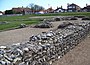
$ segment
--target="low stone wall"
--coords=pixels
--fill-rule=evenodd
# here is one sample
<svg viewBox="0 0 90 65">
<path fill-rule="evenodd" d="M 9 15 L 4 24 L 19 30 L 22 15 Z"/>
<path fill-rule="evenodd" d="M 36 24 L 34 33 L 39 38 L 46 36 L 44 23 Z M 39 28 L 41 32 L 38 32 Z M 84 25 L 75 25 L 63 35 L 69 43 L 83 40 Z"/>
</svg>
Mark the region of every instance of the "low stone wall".
<svg viewBox="0 0 90 65">
<path fill-rule="evenodd" d="M 24 43 L 21 44 L 21 43 L 14 44 L 10 46 L 0 46 L 0 65 L 51 65 L 53 61 L 54 62 L 56 60 L 57 60 L 65 55 L 68 51 L 72 49 L 76 46 L 86 37 L 90 30 L 90 22 L 79 22 L 81 23 L 77 23 L 69 25 L 61 29 L 59 28 L 55 30 L 47 32 L 42 32 L 42 33 L 35 36 L 30 37 L 30 40 L 28 42 Z"/>
</svg>

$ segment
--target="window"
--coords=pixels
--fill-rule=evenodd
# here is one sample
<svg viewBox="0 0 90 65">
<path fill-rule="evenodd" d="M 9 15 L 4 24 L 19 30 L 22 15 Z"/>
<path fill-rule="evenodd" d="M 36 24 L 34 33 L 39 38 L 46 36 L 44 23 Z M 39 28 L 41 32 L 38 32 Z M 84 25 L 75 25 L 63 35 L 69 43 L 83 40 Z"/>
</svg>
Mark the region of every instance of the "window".
<svg viewBox="0 0 90 65">
<path fill-rule="evenodd" d="M 67 8 L 72 8 L 72 6 L 70 6 Z"/>
<path fill-rule="evenodd" d="M 75 8 L 75 6 L 71 7 L 74 8 Z"/>
<path fill-rule="evenodd" d="M 68 12 L 72 12 L 72 10 L 68 10 Z"/>
</svg>

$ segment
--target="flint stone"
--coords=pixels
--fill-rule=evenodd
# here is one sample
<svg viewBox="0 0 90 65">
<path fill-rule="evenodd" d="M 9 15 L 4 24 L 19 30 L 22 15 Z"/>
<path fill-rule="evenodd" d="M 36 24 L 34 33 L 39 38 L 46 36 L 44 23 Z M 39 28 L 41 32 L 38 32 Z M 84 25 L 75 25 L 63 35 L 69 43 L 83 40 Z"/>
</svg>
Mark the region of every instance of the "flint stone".
<svg viewBox="0 0 90 65">
<path fill-rule="evenodd" d="M 47 22 L 54 22 L 54 19 L 45 19 L 42 21 Z"/>
<path fill-rule="evenodd" d="M 60 21 L 62 20 L 58 17 L 53 19 L 56 21 Z"/>
<path fill-rule="evenodd" d="M 66 27 L 70 25 L 74 25 L 72 23 L 68 22 L 64 22 L 58 26 L 58 28 L 62 28 L 61 29 Z"/>
<path fill-rule="evenodd" d="M 20 23 L 19 28 L 24 28 L 28 26 L 25 24 L 21 24 Z"/>
<path fill-rule="evenodd" d="M 86 16 L 84 16 L 75 16 L 73 17 L 82 18 Z"/>
<path fill-rule="evenodd" d="M 90 17 L 83 17 L 82 20 L 90 20 Z"/>
<path fill-rule="evenodd" d="M 0 64 L 3 65 L 50 65 L 55 61 L 60 58 L 64 56 L 62 55 L 65 55 L 68 51 L 72 49 L 76 46 L 86 37 L 90 30 L 89 27 L 90 29 L 90 22 L 86 21 L 88 22 L 78 22 L 77 24 L 73 24 L 69 23 L 71 24 L 66 23 L 63 25 L 65 25 L 65 27 L 61 29 L 58 28 L 55 30 L 47 32 L 43 32 L 40 34 L 30 37 L 30 40 L 27 42 L 22 44 L 20 43 L 14 44 L 10 46 L 6 47 L 8 46 L 1 46 L 0 51 Z M 66 26 L 65 24 L 67 24 Z"/>
<path fill-rule="evenodd" d="M 70 20 L 77 20 L 79 19 L 75 17 L 71 17 Z"/>
<path fill-rule="evenodd" d="M 45 22 L 38 24 L 33 27 L 37 28 L 49 28 L 53 27 L 52 23 L 48 22 L 45 21 Z"/>
<path fill-rule="evenodd" d="M 0 46 L 0 49 L 6 49 L 8 47 L 4 46 Z"/>
</svg>

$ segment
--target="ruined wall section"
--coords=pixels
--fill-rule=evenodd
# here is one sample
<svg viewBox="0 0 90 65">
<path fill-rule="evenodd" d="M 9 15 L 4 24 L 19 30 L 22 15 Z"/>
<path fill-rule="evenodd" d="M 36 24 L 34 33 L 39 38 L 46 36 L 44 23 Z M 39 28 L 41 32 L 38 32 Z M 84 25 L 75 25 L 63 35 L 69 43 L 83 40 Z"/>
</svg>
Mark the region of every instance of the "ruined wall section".
<svg viewBox="0 0 90 65">
<path fill-rule="evenodd" d="M 65 55 L 68 51 L 72 49 L 76 46 L 86 37 L 90 30 L 90 22 L 86 21 L 88 22 L 80 22 L 76 24 L 72 24 L 67 26 L 63 28 L 59 28 L 55 30 L 47 32 L 42 32 L 42 33 L 35 36 L 30 37 L 30 40 L 28 42 L 24 43 L 21 44 L 21 43 L 14 44 L 10 46 L 0 46 L 0 65 L 49 65 L 56 60 L 57 60 Z"/>
</svg>

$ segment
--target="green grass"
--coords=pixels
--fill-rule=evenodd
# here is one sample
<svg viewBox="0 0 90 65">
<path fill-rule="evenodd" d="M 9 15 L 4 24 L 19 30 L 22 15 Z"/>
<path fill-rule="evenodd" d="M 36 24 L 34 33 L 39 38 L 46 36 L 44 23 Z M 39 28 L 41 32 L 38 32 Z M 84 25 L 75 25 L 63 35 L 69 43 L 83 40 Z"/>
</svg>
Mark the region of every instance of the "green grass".
<svg viewBox="0 0 90 65">
<path fill-rule="evenodd" d="M 81 15 L 90 16 L 90 12 L 68 12 L 64 13 L 56 13 L 44 14 L 37 14 L 39 15 L 35 14 L 30 15 L 32 16 L 68 16 Z"/>
<path fill-rule="evenodd" d="M 31 15 L 25 15 L 23 16 L 1 16 L 0 18 L 0 22 L 1 22 L 5 21 L 9 23 L 5 24 L 0 24 L 0 31 L 11 29 L 12 29 L 19 26 L 19 25 L 24 23 L 25 24 L 27 25 L 36 24 L 40 22 L 40 19 L 30 19 L 29 16 Z"/>
<path fill-rule="evenodd" d="M 10 23 L 0 25 L 0 29 L 1 31 L 4 30 L 12 29 L 19 26 L 21 24 L 25 24 L 29 25 L 32 24 L 36 24 L 40 22 L 38 21 L 24 21 L 18 22 L 20 21 L 16 22 L 18 21 L 14 21 L 12 22 L 8 22 Z"/>
<path fill-rule="evenodd" d="M 0 30 L 5 30 L 13 28 L 18 26 L 23 23 L 28 25 L 32 24 L 36 24 L 40 22 L 42 20 L 39 18 L 32 18 L 32 19 L 29 17 L 40 16 L 80 16 L 78 15 L 82 16 L 80 15 L 89 16 L 90 16 L 90 12 L 69 12 L 65 13 L 57 13 L 43 14 L 33 14 L 29 15 L 17 16 L 0 16 L 0 22 L 6 21 L 10 23 L 6 24 L 2 24 L 2 26 L 0 23 Z"/>
</svg>

